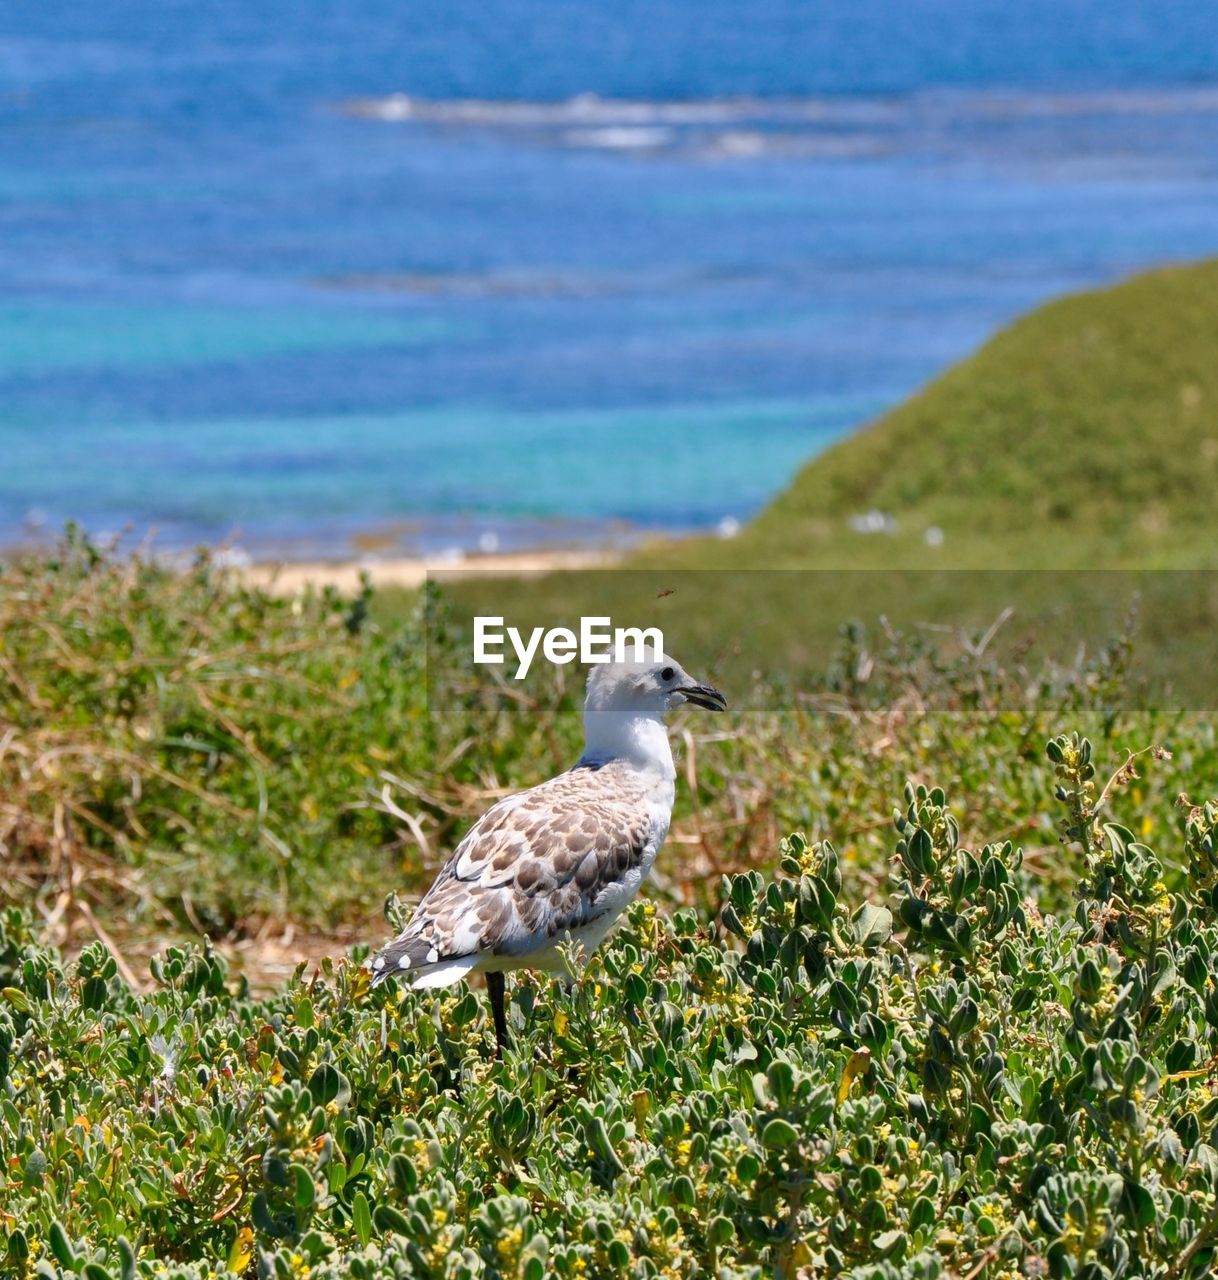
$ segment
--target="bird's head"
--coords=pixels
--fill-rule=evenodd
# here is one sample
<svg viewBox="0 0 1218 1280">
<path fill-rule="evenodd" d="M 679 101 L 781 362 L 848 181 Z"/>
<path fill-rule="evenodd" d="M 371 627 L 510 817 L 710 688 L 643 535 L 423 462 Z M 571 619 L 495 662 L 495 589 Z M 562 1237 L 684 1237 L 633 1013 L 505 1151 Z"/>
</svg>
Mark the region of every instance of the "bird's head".
<svg viewBox="0 0 1218 1280">
<path fill-rule="evenodd" d="M 664 656 L 658 662 L 607 663 L 595 665 L 589 677 L 585 705 L 586 714 L 610 714 L 661 719 L 670 711 L 685 702 L 713 711 L 723 711 L 727 705 L 724 695 L 712 686 L 695 680 L 674 659 Z"/>
</svg>

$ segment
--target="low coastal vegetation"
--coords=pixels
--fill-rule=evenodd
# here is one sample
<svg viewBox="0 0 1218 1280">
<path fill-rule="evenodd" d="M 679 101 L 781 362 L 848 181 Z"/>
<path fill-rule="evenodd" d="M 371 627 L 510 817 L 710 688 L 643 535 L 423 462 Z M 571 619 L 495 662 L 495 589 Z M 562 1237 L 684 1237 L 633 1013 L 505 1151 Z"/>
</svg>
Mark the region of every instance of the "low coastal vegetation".
<svg viewBox="0 0 1218 1280">
<path fill-rule="evenodd" d="M 465 636 L 440 598 L 423 596 L 384 619 L 371 596 L 276 598 L 201 560 L 185 575 L 136 559 L 113 560 L 75 534 L 57 556 L 16 562 L 0 572 L 0 835 L 4 860 L 3 894 L 13 905 L 32 905 L 61 943 L 93 935 L 98 923 L 145 954 L 180 933 L 242 939 L 289 922 L 313 930 L 381 933 L 380 907 L 389 891 L 417 892 L 429 882 L 442 853 L 491 799 L 566 767 L 579 753 L 581 682 L 575 669 L 542 664 L 526 683 L 497 678 L 497 668 L 471 668 Z M 1046 886 L 1059 879 L 1052 846 L 1051 790 L 1037 746 L 1064 724 L 1079 727 L 1115 755 L 1158 741 L 1179 741 L 1184 749 L 1152 770 L 1132 799 L 1135 823 L 1157 832 L 1174 827 L 1176 797 L 1218 767 L 1213 727 L 1206 714 L 1145 697 L 1129 676 L 1130 644 L 1120 641 L 1059 667 L 1035 655 L 1035 639 L 1022 631 L 999 659 L 997 630 L 960 639 L 849 624 L 822 671 L 798 682 L 772 666 L 766 679 L 740 673 L 724 680 L 733 712 L 722 727 L 679 717 L 674 736 L 682 774 L 675 823 L 653 888 L 660 901 L 714 912 L 717 877 L 775 861 L 778 840 L 793 828 L 837 840 L 847 875 L 873 888 L 883 876 L 891 802 L 907 779 L 942 778 L 961 798 L 968 827 L 1030 839 Z M 703 637 L 689 618 L 688 639 L 669 635 L 683 660 L 720 682 L 719 632 Z M 797 601 L 787 609 L 792 628 L 801 625 Z"/>
<path fill-rule="evenodd" d="M 28 914 L 10 909 L 0 927 L 0 1157 L 6 1178 L 4 1267 L 13 1275 L 202 1277 L 227 1272 L 275 1277 L 796 1277 L 1189 1277 L 1206 1275 L 1218 1246 L 1217 1007 L 1213 989 L 1218 806 L 1190 807 L 1157 853 L 1123 822 L 1136 766 L 1121 759 L 1112 773 L 1091 742 L 1072 733 L 1041 744 L 1060 809 L 1059 835 L 1078 901 L 1058 914 L 1040 909 L 1040 877 L 1010 838 L 966 844 L 957 812 L 939 787 L 906 785 L 888 835 L 892 856 L 881 902 L 847 885 L 835 846 L 793 835 L 780 843 L 775 870 L 725 877 L 717 919 L 643 903 L 571 986 L 524 976 L 510 990 L 514 1048 L 497 1063 L 482 1003 L 470 992 L 370 991 L 367 972 L 348 960 L 305 971 L 274 997 L 255 999 L 209 948 L 170 949 L 153 964 L 154 989 L 133 993 L 97 942 L 68 964 L 36 940 Z"/>
</svg>

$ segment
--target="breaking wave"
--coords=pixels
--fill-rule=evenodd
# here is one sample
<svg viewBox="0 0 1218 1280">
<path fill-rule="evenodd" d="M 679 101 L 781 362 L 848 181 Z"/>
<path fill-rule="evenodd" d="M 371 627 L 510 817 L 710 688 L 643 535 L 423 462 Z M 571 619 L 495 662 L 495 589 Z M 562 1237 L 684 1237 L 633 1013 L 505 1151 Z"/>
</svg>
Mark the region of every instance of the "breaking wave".
<svg viewBox="0 0 1218 1280">
<path fill-rule="evenodd" d="M 853 124 L 953 115 L 1012 120 L 1089 115 L 1148 116 L 1218 112 L 1218 85 L 1183 88 L 1079 91 L 1071 92 L 996 90 L 938 90 L 906 95 L 857 97 L 774 98 L 742 97 L 685 101 L 654 101 L 605 98 L 590 92 L 559 101 L 523 101 L 476 99 L 430 100 L 401 93 L 346 101 L 341 108 L 349 115 L 391 122 L 411 122 L 504 128 L 629 129 L 736 125 L 747 122 Z"/>
<path fill-rule="evenodd" d="M 343 113 L 363 119 L 436 128 L 489 130 L 547 145 L 635 154 L 679 151 L 707 158 L 744 159 L 772 155 L 831 157 L 877 154 L 913 137 L 961 136 L 963 132 L 1057 119 L 1116 122 L 1145 118 L 1218 115 L 1218 85 L 1183 88 L 1062 92 L 999 90 L 936 90 L 906 95 L 858 97 L 775 98 L 745 97 L 683 101 L 654 101 L 605 98 L 588 92 L 561 101 L 516 101 L 480 99 L 430 100 L 400 93 L 342 103 Z"/>
</svg>

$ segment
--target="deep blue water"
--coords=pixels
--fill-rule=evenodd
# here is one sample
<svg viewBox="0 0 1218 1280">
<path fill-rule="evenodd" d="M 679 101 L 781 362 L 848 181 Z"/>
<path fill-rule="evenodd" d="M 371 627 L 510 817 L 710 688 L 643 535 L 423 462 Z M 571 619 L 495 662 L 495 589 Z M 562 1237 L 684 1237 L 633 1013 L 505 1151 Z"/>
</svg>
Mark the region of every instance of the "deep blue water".
<svg viewBox="0 0 1218 1280">
<path fill-rule="evenodd" d="M 0 1 L 0 543 L 74 516 L 97 530 L 156 527 L 169 545 L 239 533 L 249 545 L 344 552 L 354 531 L 389 527 L 402 545 L 527 541 L 595 530 L 614 518 L 647 527 L 696 528 L 754 512 L 808 457 L 892 404 L 1020 311 L 1049 296 L 1160 262 L 1218 253 L 1218 6 L 1207 0 L 752 0 L 432 0 L 135 2 Z"/>
</svg>

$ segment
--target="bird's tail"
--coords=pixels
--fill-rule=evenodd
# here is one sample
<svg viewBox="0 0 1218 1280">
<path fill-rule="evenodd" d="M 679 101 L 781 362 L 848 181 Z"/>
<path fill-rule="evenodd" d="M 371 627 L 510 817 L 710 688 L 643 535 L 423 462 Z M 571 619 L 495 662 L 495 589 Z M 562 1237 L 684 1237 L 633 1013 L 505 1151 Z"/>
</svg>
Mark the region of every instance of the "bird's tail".
<svg viewBox="0 0 1218 1280">
<path fill-rule="evenodd" d="M 441 956 L 424 938 L 403 934 L 391 942 L 368 962 L 374 988 L 390 977 L 402 978 L 415 988 L 432 988 L 453 985 L 475 968 L 482 957 L 479 953 L 460 956 Z"/>
</svg>

